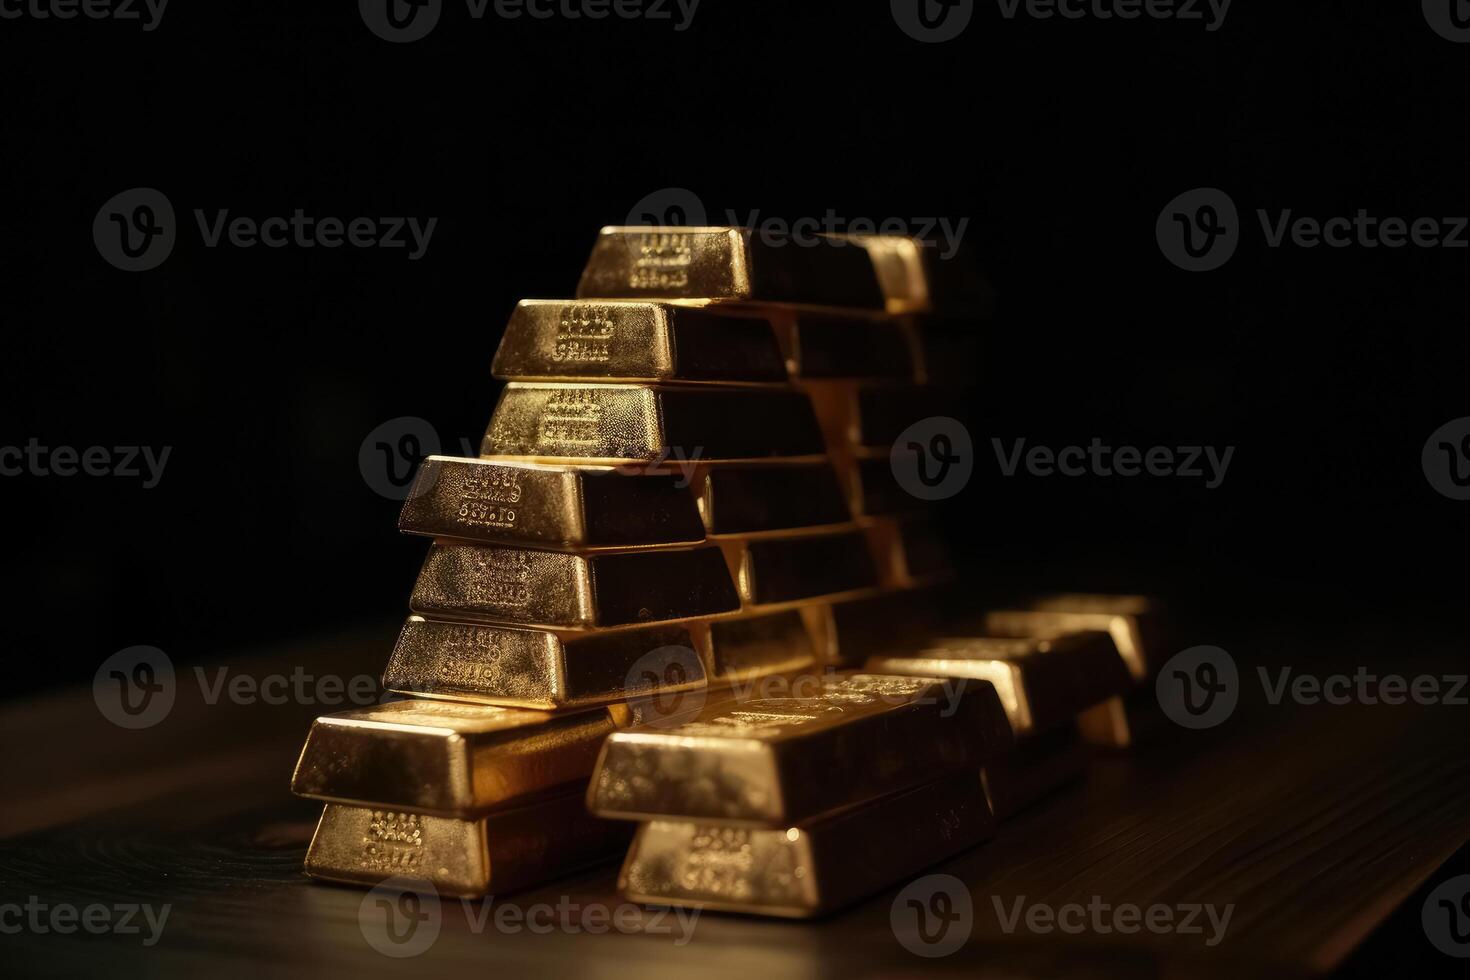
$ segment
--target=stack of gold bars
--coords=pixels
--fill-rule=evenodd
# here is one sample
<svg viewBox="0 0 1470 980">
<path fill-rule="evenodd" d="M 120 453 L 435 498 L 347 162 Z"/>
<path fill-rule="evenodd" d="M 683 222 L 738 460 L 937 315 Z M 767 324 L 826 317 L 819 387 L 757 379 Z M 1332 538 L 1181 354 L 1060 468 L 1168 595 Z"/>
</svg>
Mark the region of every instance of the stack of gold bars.
<svg viewBox="0 0 1470 980">
<path fill-rule="evenodd" d="M 451 896 L 510 892 L 618 854 L 638 824 L 619 882 L 629 900 L 783 916 L 819 915 L 883 888 L 986 838 L 1001 819 L 1083 772 L 1088 743 L 1125 747 L 1131 736 L 1127 695 L 1149 677 L 1157 610 L 1141 597 L 1063 596 L 946 625 L 934 600 L 950 575 L 941 535 L 894 474 L 889 447 L 910 424 L 951 411 L 943 394 L 970 369 L 985 289 L 915 240 L 893 236 L 831 237 L 814 246 L 772 244 L 741 228 L 604 228 L 572 301 L 524 301 L 513 312 L 493 365 L 506 384 L 476 460 L 432 456 L 423 462 L 400 519 L 401 530 L 433 538 L 383 684 L 406 699 L 316 719 L 293 777 L 294 792 L 327 803 L 305 863 L 309 875 L 358 885 L 416 878 Z"/>
</svg>

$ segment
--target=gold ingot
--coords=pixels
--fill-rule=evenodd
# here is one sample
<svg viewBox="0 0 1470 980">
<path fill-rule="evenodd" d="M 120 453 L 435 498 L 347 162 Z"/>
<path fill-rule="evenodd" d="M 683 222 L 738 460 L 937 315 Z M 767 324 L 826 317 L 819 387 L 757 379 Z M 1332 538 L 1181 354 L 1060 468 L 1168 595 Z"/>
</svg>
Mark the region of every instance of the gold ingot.
<svg viewBox="0 0 1470 980">
<path fill-rule="evenodd" d="M 321 716 L 313 724 L 292 778 L 292 791 L 298 795 L 330 802 L 459 817 L 475 817 L 589 777 L 603 741 L 616 725 L 607 709 L 567 714 L 429 700 L 408 700 Z"/>
<path fill-rule="evenodd" d="M 810 463 L 726 464 L 701 467 L 694 483 L 699 511 L 709 535 L 744 535 L 849 523 L 850 515 L 846 500 L 830 463 L 823 461 Z"/>
<path fill-rule="evenodd" d="M 752 829 L 661 819 L 641 825 L 619 876 L 619 889 L 628 901 L 789 918 L 806 918 L 832 912 L 917 873 L 993 836 L 994 820 L 980 778 L 970 773 L 946 778 L 805 824 L 771 829 Z"/>
<path fill-rule="evenodd" d="M 994 303 L 993 290 L 975 266 L 967 250 L 956 248 L 956 254 L 946 255 L 935 244 L 913 236 L 882 234 L 860 234 L 843 236 L 861 244 L 869 251 L 889 310 L 899 312 L 938 310 L 988 315 Z"/>
<path fill-rule="evenodd" d="M 792 697 L 710 700 L 697 713 L 656 725 L 636 725 L 608 738 L 589 789 L 589 809 L 601 816 L 628 819 L 678 818 L 730 825 L 782 828 L 958 772 L 978 773 L 981 765 L 1009 749 L 1012 736 L 1007 717 L 992 686 L 982 682 L 951 684 L 936 679 L 862 674 L 825 676 L 791 689 Z"/>
<path fill-rule="evenodd" d="M 996 817 L 1003 820 L 1077 781 L 1086 774 L 1089 758 L 1086 746 L 1075 728 L 1063 726 L 1018 743 L 1013 752 L 986 765 L 983 771 L 985 787 Z"/>
<path fill-rule="evenodd" d="M 789 610 L 772 614 L 749 615 L 713 620 L 708 625 L 708 654 L 706 671 L 711 688 L 748 682 L 768 677 L 810 674 L 817 669 L 819 662 L 813 638 L 799 610 Z"/>
<path fill-rule="evenodd" d="M 518 304 L 506 328 L 493 363 L 494 376 L 510 380 L 575 380 L 676 382 L 786 382 L 787 376 L 784 358 L 771 323 L 759 316 L 692 306 L 644 302 L 572 302 L 557 300 L 525 300 Z"/>
<path fill-rule="evenodd" d="M 435 618 L 492 620 L 500 623 L 564 629 L 591 629 L 702 617 L 739 609 L 739 598 L 719 549 L 712 546 L 692 549 L 595 552 L 585 555 L 503 548 L 439 540 L 431 547 L 410 599 L 411 610 Z"/>
<path fill-rule="evenodd" d="M 744 460 L 824 455 L 825 446 L 809 400 L 800 392 L 780 389 L 695 387 L 676 388 L 645 385 L 584 384 L 535 384 L 512 382 L 505 387 L 482 444 L 482 455 L 575 459 L 620 464 Z"/>
<path fill-rule="evenodd" d="M 1127 692 L 1133 681 L 1110 636 L 1101 632 L 1081 632 L 1044 640 L 984 636 L 940 638 L 912 655 L 871 657 L 865 668 L 870 671 L 926 677 L 945 677 L 987 681 L 995 686 L 1018 739 L 1059 726 L 1075 724 L 1076 715 Z"/>
<path fill-rule="evenodd" d="M 671 474 L 628 474 L 609 467 L 552 466 L 523 462 L 429 456 L 421 464 L 399 520 L 400 532 L 513 545 L 572 550 L 701 543 L 705 535 L 695 502 L 678 476 Z"/>
<path fill-rule="evenodd" d="M 475 897 L 521 890 L 616 857 L 631 836 L 625 824 L 597 819 L 586 813 L 582 793 L 577 791 L 475 819 L 432 816 L 380 808 L 327 804 L 307 852 L 304 870 L 313 878 L 371 887 L 387 881 L 428 882 L 438 894 L 448 897 Z"/>
<path fill-rule="evenodd" d="M 867 539 L 861 530 L 845 530 L 833 533 L 796 533 L 788 536 L 726 541 L 721 541 L 746 609 L 771 609 L 809 604 L 815 600 L 862 594 L 879 586 L 878 574 Z"/>
<path fill-rule="evenodd" d="M 430 698 L 541 709 L 562 710 L 607 704 L 633 697 L 673 694 L 705 687 L 706 677 L 694 633 L 686 624 L 574 634 L 500 626 L 427 621 L 415 615 L 404 624 L 383 678 L 385 689 Z"/>
<path fill-rule="evenodd" d="M 947 545 L 935 525 L 924 517 L 915 516 L 906 518 L 864 518 L 859 522 L 866 532 L 884 587 L 904 589 L 938 583 L 950 577 L 951 567 Z"/>
<path fill-rule="evenodd" d="M 1002 635 L 1048 638 L 1086 630 L 1100 630 L 1109 633 L 1136 681 L 1146 681 L 1162 656 L 1164 646 L 1162 614 L 1158 603 L 1142 595 L 1119 595 L 1072 594 L 1046 597 L 1035 601 L 1029 608 L 991 611 L 985 614 L 982 628 L 987 632 Z"/>
<path fill-rule="evenodd" d="M 918 650 L 937 633 L 939 616 L 932 594 L 922 591 L 897 591 L 812 607 L 803 611 L 817 640 L 823 663 L 848 667 L 861 667 L 870 657 Z"/>
<path fill-rule="evenodd" d="M 812 243 L 771 242 L 749 228 L 725 227 L 606 227 L 601 230 L 576 291 L 579 298 L 675 298 L 772 303 L 796 303 L 883 310 L 887 305 L 867 249 L 840 238 L 819 235 Z"/>
</svg>

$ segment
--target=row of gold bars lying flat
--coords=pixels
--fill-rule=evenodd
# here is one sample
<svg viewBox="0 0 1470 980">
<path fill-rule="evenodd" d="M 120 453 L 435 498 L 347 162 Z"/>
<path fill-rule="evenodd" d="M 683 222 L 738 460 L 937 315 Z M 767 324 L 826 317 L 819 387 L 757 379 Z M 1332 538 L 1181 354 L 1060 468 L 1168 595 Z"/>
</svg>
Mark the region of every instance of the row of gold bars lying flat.
<svg viewBox="0 0 1470 980">
<path fill-rule="evenodd" d="M 327 804 L 305 864 L 311 876 L 369 886 L 394 878 L 460 896 L 510 892 L 613 856 L 629 842 L 628 820 L 640 821 L 619 884 L 631 900 L 783 916 L 812 916 L 840 907 L 981 841 L 1003 819 L 1082 771 L 1088 744 L 1128 745 L 1127 694 L 1147 679 L 1158 645 L 1156 608 L 1141 597 L 1067 596 L 941 620 L 935 597 L 950 575 L 943 539 L 891 470 L 890 444 L 911 423 L 946 412 L 945 386 L 963 385 L 987 303 L 983 283 L 912 239 L 881 235 L 775 247 L 739 228 L 604 228 L 572 301 L 523 301 L 511 315 L 492 369 L 507 384 L 476 460 L 432 456 L 422 464 L 401 515 L 401 530 L 433 538 L 383 684 L 406 699 L 317 719 L 293 775 L 294 792 Z"/>
</svg>

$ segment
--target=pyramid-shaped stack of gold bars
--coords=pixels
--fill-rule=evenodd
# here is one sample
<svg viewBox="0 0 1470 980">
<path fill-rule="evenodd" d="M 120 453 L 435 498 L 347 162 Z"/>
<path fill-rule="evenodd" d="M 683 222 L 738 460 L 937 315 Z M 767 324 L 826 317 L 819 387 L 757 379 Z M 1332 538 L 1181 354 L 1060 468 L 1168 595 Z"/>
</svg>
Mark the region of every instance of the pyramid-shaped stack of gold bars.
<svg viewBox="0 0 1470 980">
<path fill-rule="evenodd" d="M 512 313 L 493 366 L 506 385 L 476 460 L 432 456 L 423 463 L 399 521 L 402 531 L 434 538 L 383 683 L 407 699 L 316 720 L 293 777 L 294 792 L 327 803 L 305 865 L 318 878 L 369 885 L 391 878 L 424 880 L 446 895 L 502 894 L 616 855 L 640 820 L 619 884 L 630 900 L 804 917 L 840 907 L 985 839 L 994 823 L 1083 771 L 1086 742 L 1126 746 L 1130 720 L 1122 698 L 1147 678 L 1158 616 L 1141 597 L 1063 596 L 944 628 L 930 598 L 949 576 L 941 535 L 892 473 L 888 448 L 909 424 L 946 412 L 943 391 L 971 369 L 984 288 L 913 239 L 877 235 L 775 245 L 742 228 L 604 228 L 573 300 L 524 301 Z"/>
</svg>

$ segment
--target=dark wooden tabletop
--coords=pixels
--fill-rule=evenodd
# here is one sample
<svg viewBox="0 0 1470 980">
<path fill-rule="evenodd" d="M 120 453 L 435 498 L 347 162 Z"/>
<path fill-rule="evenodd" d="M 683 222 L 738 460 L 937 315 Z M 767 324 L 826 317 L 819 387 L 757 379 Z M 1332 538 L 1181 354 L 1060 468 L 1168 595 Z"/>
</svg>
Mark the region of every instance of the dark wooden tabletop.
<svg viewBox="0 0 1470 980">
<path fill-rule="evenodd" d="M 1377 963 L 1459 964 L 1429 948 L 1411 903 L 1446 874 L 1446 865 L 1470 837 L 1470 707 L 1269 704 L 1248 681 L 1239 711 L 1217 728 L 1192 733 L 1155 717 L 1135 751 L 1097 758 L 1087 779 L 1016 816 L 991 842 L 926 872 L 953 875 L 967 886 L 974 908 L 970 941 L 950 956 L 922 959 L 901 945 L 889 921 L 897 886 L 824 921 L 795 923 L 707 913 L 694 920 L 687 941 L 678 920 L 642 915 L 639 932 L 536 931 L 495 925 L 500 905 L 576 908 L 618 908 L 614 865 L 595 868 L 530 891 L 481 903 L 440 902 L 438 939 L 414 959 L 391 959 L 370 946 L 358 919 L 366 892 L 306 880 L 300 866 L 320 806 L 289 796 L 289 775 L 310 717 L 335 706 L 206 704 L 190 672 L 180 671 L 179 698 L 169 718 L 148 730 L 121 731 L 101 717 L 89 691 L 64 692 L 11 705 L 0 719 L 9 753 L 7 791 L 0 806 L 0 903 L 170 905 L 161 936 L 43 932 L 31 928 L 0 936 L 7 962 L 33 973 L 107 972 L 130 976 L 368 976 L 406 970 L 439 976 L 534 975 L 769 978 L 963 973 L 974 976 L 1306 976 L 1350 968 L 1370 949 Z M 1222 940 L 1207 947 L 1205 934 L 1006 931 L 1000 911 L 1022 906 L 1080 903 L 1234 907 Z M 1383 637 L 1299 635 L 1278 628 L 1230 638 L 1252 677 L 1255 663 L 1306 662 L 1325 672 L 1368 664 L 1403 673 L 1452 671 L 1449 647 L 1417 642 L 1409 659 L 1383 663 Z M 253 675 L 295 669 L 348 676 L 377 672 L 393 631 L 386 626 L 276 650 L 226 666 Z M 1376 939 L 1395 921 L 1402 953 Z"/>
</svg>

